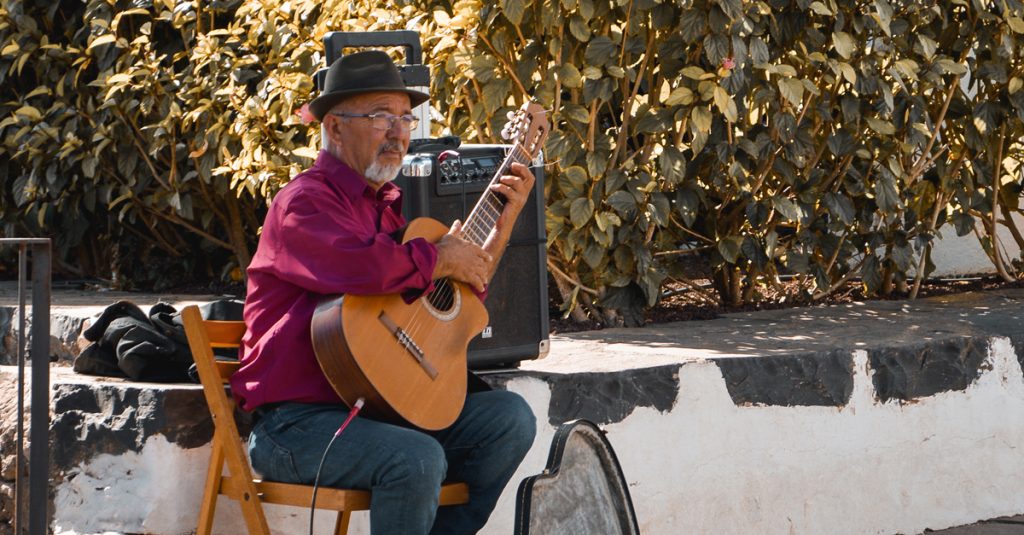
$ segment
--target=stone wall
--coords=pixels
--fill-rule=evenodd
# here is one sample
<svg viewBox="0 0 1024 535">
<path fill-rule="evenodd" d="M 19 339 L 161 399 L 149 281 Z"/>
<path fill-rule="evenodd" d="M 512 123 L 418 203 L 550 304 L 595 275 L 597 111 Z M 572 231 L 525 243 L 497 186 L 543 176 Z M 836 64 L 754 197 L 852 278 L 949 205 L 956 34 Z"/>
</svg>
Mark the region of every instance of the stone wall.
<svg viewBox="0 0 1024 535">
<path fill-rule="evenodd" d="M 87 342 L 79 336 L 87 326 L 90 318 L 78 314 L 70 313 L 56 313 L 51 316 L 50 335 L 50 355 L 52 361 L 56 361 L 64 365 L 69 365 L 85 346 Z M 0 306 L 0 365 L 17 365 L 17 330 L 19 319 L 17 307 Z M 31 328 L 32 322 L 31 309 L 29 308 L 26 319 L 25 350 L 26 360 L 30 359 L 29 352 L 31 345 Z"/>
<path fill-rule="evenodd" d="M 983 359 L 970 383 L 920 397 L 881 399 L 868 350 L 850 352 L 850 392 L 835 403 L 786 404 L 779 401 L 740 401 L 724 372 L 723 358 L 663 367 L 678 381 L 677 395 L 668 411 L 649 404 L 639 404 L 625 417 L 602 425 L 621 462 L 643 533 L 669 535 L 678 533 L 757 534 L 911 534 L 1024 512 L 1024 483 L 1018 478 L 1024 467 L 1019 451 L 1024 445 L 1024 385 L 1019 352 L 1008 338 L 994 338 L 980 345 Z M 531 396 L 531 406 L 548 408 L 549 422 L 556 398 L 572 397 L 572 392 L 557 393 L 538 379 L 516 378 L 507 386 Z M 518 477 L 541 471 L 546 447 L 554 426 L 547 426 Z M 491 523 L 495 535 L 512 520 L 510 502 Z M 788 368 L 777 365 L 778 375 L 764 382 L 803 382 Z M 575 416 L 593 418 L 608 416 L 608 412 L 581 403 Z M 937 351 L 928 358 L 954 367 L 960 353 Z M 732 385 L 754 382 L 772 369 L 765 367 Z"/>
<path fill-rule="evenodd" d="M 501 498 L 484 534 L 510 534 L 514 520 L 516 486 L 525 477 L 542 472 L 556 425 L 582 417 L 600 424 L 620 461 L 643 534 L 654 535 L 685 533 L 790 534 L 914 533 L 1024 512 L 1024 456 L 1024 371 L 1024 291 L 1006 291 L 912 302 L 878 302 L 846 306 L 730 315 L 714 320 L 553 336 L 550 357 L 524 363 L 516 370 L 485 374 L 491 384 L 522 394 L 533 408 L 540 424 L 538 440 Z M 209 449 L 210 424 L 198 385 L 156 385 L 78 376 L 56 367 L 52 390 L 53 526 L 55 533 L 135 533 L 185 535 L 194 529 Z M 307 510 L 271 507 L 271 522 L 277 533 L 305 532 Z M 243 525 L 236 505 L 221 499 L 215 524 L 216 534 L 240 533 Z M 352 534 L 368 534 L 366 514 L 356 514 Z M 327 533 L 333 517 L 318 513 L 318 533 Z M 10 383 L 10 368 L 0 376 Z"/>
<path fill-rule="evenodd" d="M 14 483 L 16 478 L 17 428 L 17 374 L 16 369 L 6 368 L 0 368 L 0 535 L 11 535 L 13 531 L 14 501 L 15 492 Z M 23 423 L 28 430 L 28 419 Z M 26 405 L 29 397 L 26 393 Z"/>
<path fill-rule="evenodd" d="M 1024 512 L 1024 461 L 1018 453 L 1024 444 L 1024 379 L 1021 368 L 1023 338 L 991 337 L 983 339 L 937 340 L 899 353 L 861 349 L 816 364 L 806 355 L 766 358 L 761 366 L 738 366 L 734 356 L 578 374 L 531 369 L 488 376 L 493 385 L 521 393 L 535 409 L 540 425 L 538 439 L 501 500 L 483 534 L 507 535 L 514 521 L 516 484 L 527 476 L 542 472 L 555 427 L 564 420 L 582 417 L 600 423 L 620 460 L 643 534 L 674 535 L 678 533 L 795 534 L 914 533 Z M 56 533 L 138 533 L 184 535 L 194 529 L 207 459 L 209 430 L 198 387 L 142 385 L 58 377 L 54 389 L 54 528 Z M 305 532 L 307 510 L 271 507 L 271 525 L 280 533 Z M 242 523 L 235 504 L 221 499 L 214 531 L 221 534 L 240 533 Z M 366 514 L 356 514 L 352 533 L 368 534 Z M 318 514 L 321 533 L 329 532 L 330 513 Z M 845 373 L 849 381 L 835 380 Z"/>
</svg>

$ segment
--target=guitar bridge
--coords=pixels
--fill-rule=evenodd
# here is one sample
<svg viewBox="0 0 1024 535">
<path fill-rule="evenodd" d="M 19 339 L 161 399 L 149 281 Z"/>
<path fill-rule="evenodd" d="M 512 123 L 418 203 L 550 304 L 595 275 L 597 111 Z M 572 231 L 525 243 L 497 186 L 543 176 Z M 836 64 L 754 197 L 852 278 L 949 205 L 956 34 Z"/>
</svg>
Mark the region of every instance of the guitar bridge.
<svg viewBox="0 0 1024 535">
<path fill-rule="evenodd" d="M 438 374 L 437 370 L 426 360 L 423 351 L 410 336 L 389 317 L 383 310 L 378 317 L 381 322 L 395 338 L 398 342 L 406 351 L 411 356 L 416 360 L 431 379 L 436 379 Z"/>
</svg>

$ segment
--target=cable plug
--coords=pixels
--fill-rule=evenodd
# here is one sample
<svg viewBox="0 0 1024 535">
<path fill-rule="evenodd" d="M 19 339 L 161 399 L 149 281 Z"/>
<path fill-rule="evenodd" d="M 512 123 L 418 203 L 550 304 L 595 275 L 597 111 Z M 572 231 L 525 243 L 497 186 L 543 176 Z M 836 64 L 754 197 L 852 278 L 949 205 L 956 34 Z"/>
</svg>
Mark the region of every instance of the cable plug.
<svg viewBox="0 0 1024 535">
<path fill-rule="evenodd" d="M 338 437 L 361 410 L 365 403 L 365 399 L 362 397 L 360 397 L 353 406 L 350 411 L 347 417 L 335 433 L 333 437 Z"/>
</svg>

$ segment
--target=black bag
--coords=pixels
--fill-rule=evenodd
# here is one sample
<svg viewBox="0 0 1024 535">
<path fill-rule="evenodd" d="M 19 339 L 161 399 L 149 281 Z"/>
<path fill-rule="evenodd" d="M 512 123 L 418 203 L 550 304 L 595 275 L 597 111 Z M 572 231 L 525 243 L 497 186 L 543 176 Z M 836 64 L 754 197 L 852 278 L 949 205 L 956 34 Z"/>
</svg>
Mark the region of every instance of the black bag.
<svg viewBox="0 0 1024 535">
<path fill-rule="evenodd" d="M 174 307 L 166 303 L 159 303 L 151 308 L 148 315 L 136 305 L 128 301 L 120 301 L 106 308 L 94 324 L 83 332 L 83 337 L 91 342 L 74 361 L 73 369 L 79 373 L 95 375 L 126 377 L 137 381 L 178 382 L 191 380 L 188 373 L 193 361 L 179 313 Z M 237 320 L 242 318 L 242 302 L 237 300 L 218 300 L 200 306 L 204 319 Z"/>
</svg>

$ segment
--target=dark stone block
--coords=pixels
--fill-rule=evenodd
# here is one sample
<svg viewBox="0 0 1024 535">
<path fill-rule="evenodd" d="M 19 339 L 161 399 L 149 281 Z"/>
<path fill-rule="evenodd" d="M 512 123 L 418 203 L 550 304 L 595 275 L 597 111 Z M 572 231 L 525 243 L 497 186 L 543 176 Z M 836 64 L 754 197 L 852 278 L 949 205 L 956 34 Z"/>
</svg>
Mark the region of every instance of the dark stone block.
<svg viewBox="0 0 1024 535">
<path fill-rule="evenodd" d="M 1024 334 L 1017 334 L 1009 336 L 1009 338 L 1014 349 L 1017 357 L 1018 362 L 1022 369 L 1024 369 Z"/>
<path fill-rule="evenodd" d="M 62 314 L 54 314 L 51 318 L 51 352 L 59 361 L 72 362 L 79 352 L 78 339 L 85 323 L 85 318 Z"/>
<path fill-rule="evenodd" d="M 732 358 L 712 359 L 721 370 L 731 397 L 736 405 L 753 404 L 777 406 L 841 406 L 848 403 L 853 387 L 853 365 L 852 354 L 847 350 L 837 349 L 832 351 L 803 355 L 764 356 L 756 358 Z"/>
<path fill-rule="evenodd" d="M 0 307 L 0 365 L 17 365 L 17 334 L 13 322 L 16 308 L 12 307 Z"/>
<path fill-rule="evenodd" d="M 578 373 L 567 375 L 543 374 L 542 380 L 547 381 L 551 388 L 552 396 L 549 409 L 549 423 L 556 426 L 572 420 L 585 419 L 600 425 L 619 422 L 639 407 L 652 407 L 663 412 L 671 410 L 674 405 L 678 391 L 678 365 L 674 365 L 612 372 Z M 517 376 L 539 375 L 525 371 Z M 489 382 L 495 382 L 492 378 L 488 377 Z"/>
<path fill-rule="evenodd" d="M 185 448 L 199 447 L 210 442 L 213 434 L 213 427 L 202 391 L 199 387 L 161 388 L 152 384 L 110 383 L 86 383 L 59 383 L 53 388 L 51 434 L 52 457 L 55 468 L 67 468 L 104 453 L 116 455 L 130 451 L 139 453 L 150 436 L 161 434 L 170 442 Z"/>
<path fill-rule="evenodd" d="M 868 350 L 868 359 L 874 373 L 873 382 L 877 398 L 883 402 L 895 399 L 906 401 L 929 396 L 943 391 L 962 391 L 981 375 L 987 352 L 988 339 L 969 337 L 962 337 L 925 342 L 916 346 L 891 347 Z"/>
</svg>

